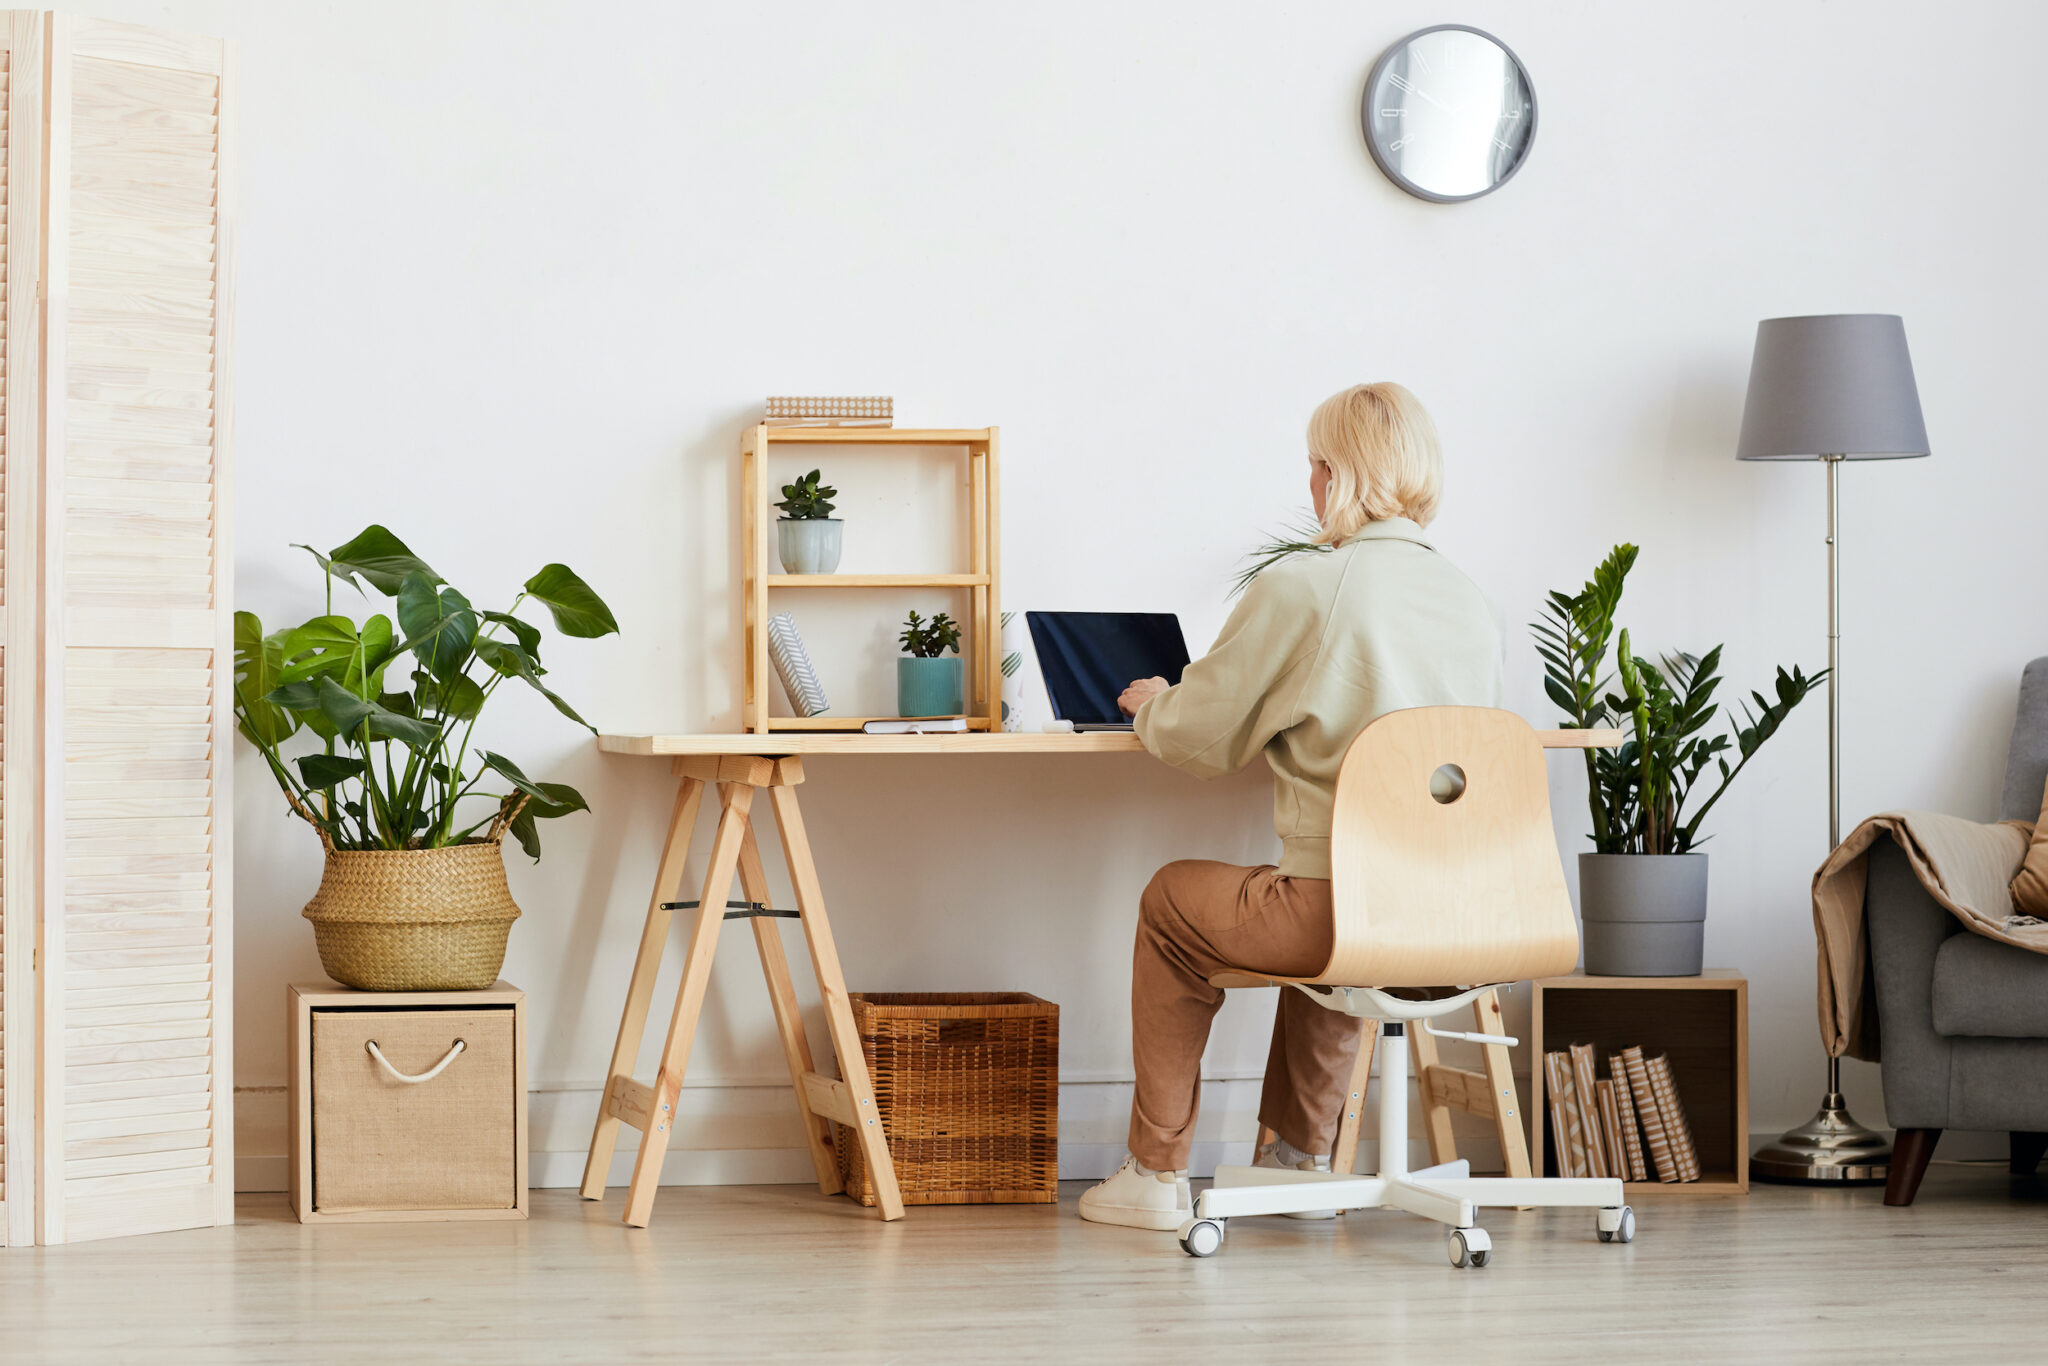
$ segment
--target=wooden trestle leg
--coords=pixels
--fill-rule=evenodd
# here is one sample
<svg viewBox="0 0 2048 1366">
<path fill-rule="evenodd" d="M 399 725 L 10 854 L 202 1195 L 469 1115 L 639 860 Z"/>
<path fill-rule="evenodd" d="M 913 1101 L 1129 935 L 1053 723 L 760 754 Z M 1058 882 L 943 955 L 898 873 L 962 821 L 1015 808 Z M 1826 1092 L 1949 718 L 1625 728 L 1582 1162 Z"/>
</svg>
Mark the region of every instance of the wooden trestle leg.
<svg viewBox="0 0 2048 1366">
<path fill-rule="evenodd" d="M 738 914 L 753 919 L 754 936 L 820 1189 L 829 1195 L 843 1189 L 834 1159 L 832 1121 L 846 1126 L 859 1142 L 876 1183 L 878 1212 L 885 1221 L 902 1217 L 903 1207 L 793 787 L 804 781 L 800 758 L 725 757 L 676 759 L 673 771 L 681 778 L 586 1167 L 582 1195 L 601 1199 L 621 1123 L 642 1131 L 623 1220 L 628 1226 L 647 1226 L 676 1121 L 682 1085 L 734 879 L 738 877 L 745 899 Z M 798 902 L 795 914 L 804 927 L 843 1081 L 816 1072 L 804 1028 L 751 822 L 752 803 L 761 788 L 769 789 Z M 706 785 L 716 786 L 721 812 L 655 1083 L 647 1086 L 632 1077 L 672 914 L 667 907 L 678 893 L 693 827 Z"/>
</svg>

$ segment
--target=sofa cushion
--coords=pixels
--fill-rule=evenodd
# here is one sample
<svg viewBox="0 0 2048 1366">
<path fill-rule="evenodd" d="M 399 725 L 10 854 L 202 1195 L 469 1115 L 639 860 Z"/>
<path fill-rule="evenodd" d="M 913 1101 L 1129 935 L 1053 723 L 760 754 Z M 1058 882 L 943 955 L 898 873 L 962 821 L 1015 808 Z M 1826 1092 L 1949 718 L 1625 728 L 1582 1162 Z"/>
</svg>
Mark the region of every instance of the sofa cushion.
<svg viewBox="0 0 2048 1366">
<path fill-rule="evenodd" d="M 2009 752 L 2000 815 L 2002 819 L 2033 820 L 2039 809 L 2044 782 L 2048 782 L 2048 656 L 2031 661 L 2024 669 Z"/>
<path fill-rule="evenodd" d="M 2048 1038 L 2048 955 L 2033 953 L 1968 932 L 1949 936 L 1936 952 L 1932 987 L 1934 1028 L 1940 1035 L 2018 1038 Z"/>
</svg>

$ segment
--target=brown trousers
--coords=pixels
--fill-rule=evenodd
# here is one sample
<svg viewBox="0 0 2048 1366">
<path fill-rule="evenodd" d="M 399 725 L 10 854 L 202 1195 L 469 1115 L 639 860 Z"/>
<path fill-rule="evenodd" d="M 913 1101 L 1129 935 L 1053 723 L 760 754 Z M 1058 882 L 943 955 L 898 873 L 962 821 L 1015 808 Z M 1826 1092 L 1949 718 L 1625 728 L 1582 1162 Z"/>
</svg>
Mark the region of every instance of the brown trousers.
<svg viewBox="0 0 2048 1366">
<path fill-rule="evenodd" d="M 1199 1101 L 1201 1062 L 1212 1020 L 1225 995 L 1207 979 L 1227 969 L 1296 977 L 1319 973 L 1326 965 L 1335 932 L 1329 881 L 1283 877 L 1271 866 L 1247 867 L 1189 859 L 1169 864 L 1154 876 L 1141 899 L 1133 966 L 1132 1011 L 1136 1088 L 1129 1137 L 1130 1152 L 1147 1168 L 1178 1171 L 1188 1165 Z M 1330 1154 L 1361 1035 L 1360 1021 L 1320 1006 L 1296 989 L 1280 992 L 1260 1109 L 1260 1121 L 1296 1148 L 1315 1154 Z"/>
</svg>

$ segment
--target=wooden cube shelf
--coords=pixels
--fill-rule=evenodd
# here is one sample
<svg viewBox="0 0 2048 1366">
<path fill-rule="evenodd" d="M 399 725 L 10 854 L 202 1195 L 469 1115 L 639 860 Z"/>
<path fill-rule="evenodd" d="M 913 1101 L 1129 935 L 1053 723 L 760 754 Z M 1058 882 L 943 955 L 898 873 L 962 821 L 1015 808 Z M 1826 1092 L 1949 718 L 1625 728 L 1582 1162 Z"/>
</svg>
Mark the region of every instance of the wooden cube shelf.
<svg viewBox="0 0 2048 1366">
<path fill-rule="evenodd" d="M 971 596 L 965 627 L 966 720 L 969 730 L 999 732 L 1002 728 L 998 430 L 855 427 L 786 427 L 763 424 L 747 429 L 742 440 L 743 645 L 742 674 L 743 729 L 748 732 L 797 731 L 859 731 L 867 721 L 897 718 L 828 715 L 810 718 L 770 715 L 770 700 L 775 681 L 768 654 L 769 591 L 864 588 L 963 589 Z M 774 538 L 773 485 L 766 468 L 771 445 L 842 445 L 965 448 L 969 567 L 965 572 L 921 574 L 862 573 L 803 575 L 770 572 Z"/>
<path fill-rule="evenodd" d="M 1629 1046 L 1640 1046 L 1646 1056 L 1667 1055 L 1703 1171 L 1697 1182 L 1626 1182 L 1629 1194 L 1707 1195 L 1747 1192 L 1749 1183 L 1747 985 L 1745 976 L 1731 969 L 1709 969 L 1698 977 L 1599 977 L 1578 973 L 1533 982 L 1530 1126 L 1533 1170 L 1542 1175 L 1558 1175 L 1552 1149 L 1542 1055 L 1576 1044 L 1592 1044 L 1603 1068 L 1610 1056 Z"/>
<path fill-rule="evenodd" d="M 302 1223 L 524 1219 L 529 1205 L 524 993 L 502 980 L 480 991 L 368 992 L 324 982 L 288 986 L 290 1204 Z"/>
</svg>

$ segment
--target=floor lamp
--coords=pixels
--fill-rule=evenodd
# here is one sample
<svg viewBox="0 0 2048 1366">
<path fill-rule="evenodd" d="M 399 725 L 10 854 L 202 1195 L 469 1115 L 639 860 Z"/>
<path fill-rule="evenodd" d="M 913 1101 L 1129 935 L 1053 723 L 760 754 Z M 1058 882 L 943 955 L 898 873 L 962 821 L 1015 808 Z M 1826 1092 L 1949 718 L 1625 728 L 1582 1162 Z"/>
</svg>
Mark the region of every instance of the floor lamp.
<svg viewBox="0 0 2048 1366">
<path fill-rule="evenodd" d="M 1741 460 L 1821 460 L 1826 468 L 1828 575 L 1829 850 L 1840 844 L 1840 700 L 1838 530 L 1838 473 L 1842 461 L 1926 456 L 1929 448 L 1902 321 L 1896 315 L 1846 314 L 1769 319 L 1759 323 L 1737 453 Z M 1888 1173 L 1891 1147 L 1883 1135 L 1858 1124 L 1840 1094 L 1840 1058 L 1829 1056 L 1825 1097 L 1816 1115 L 1752 1156 L 1752 1171 L 1768 1179 L 1806 1183 L 1883 1181 Z"/>
</svg>

